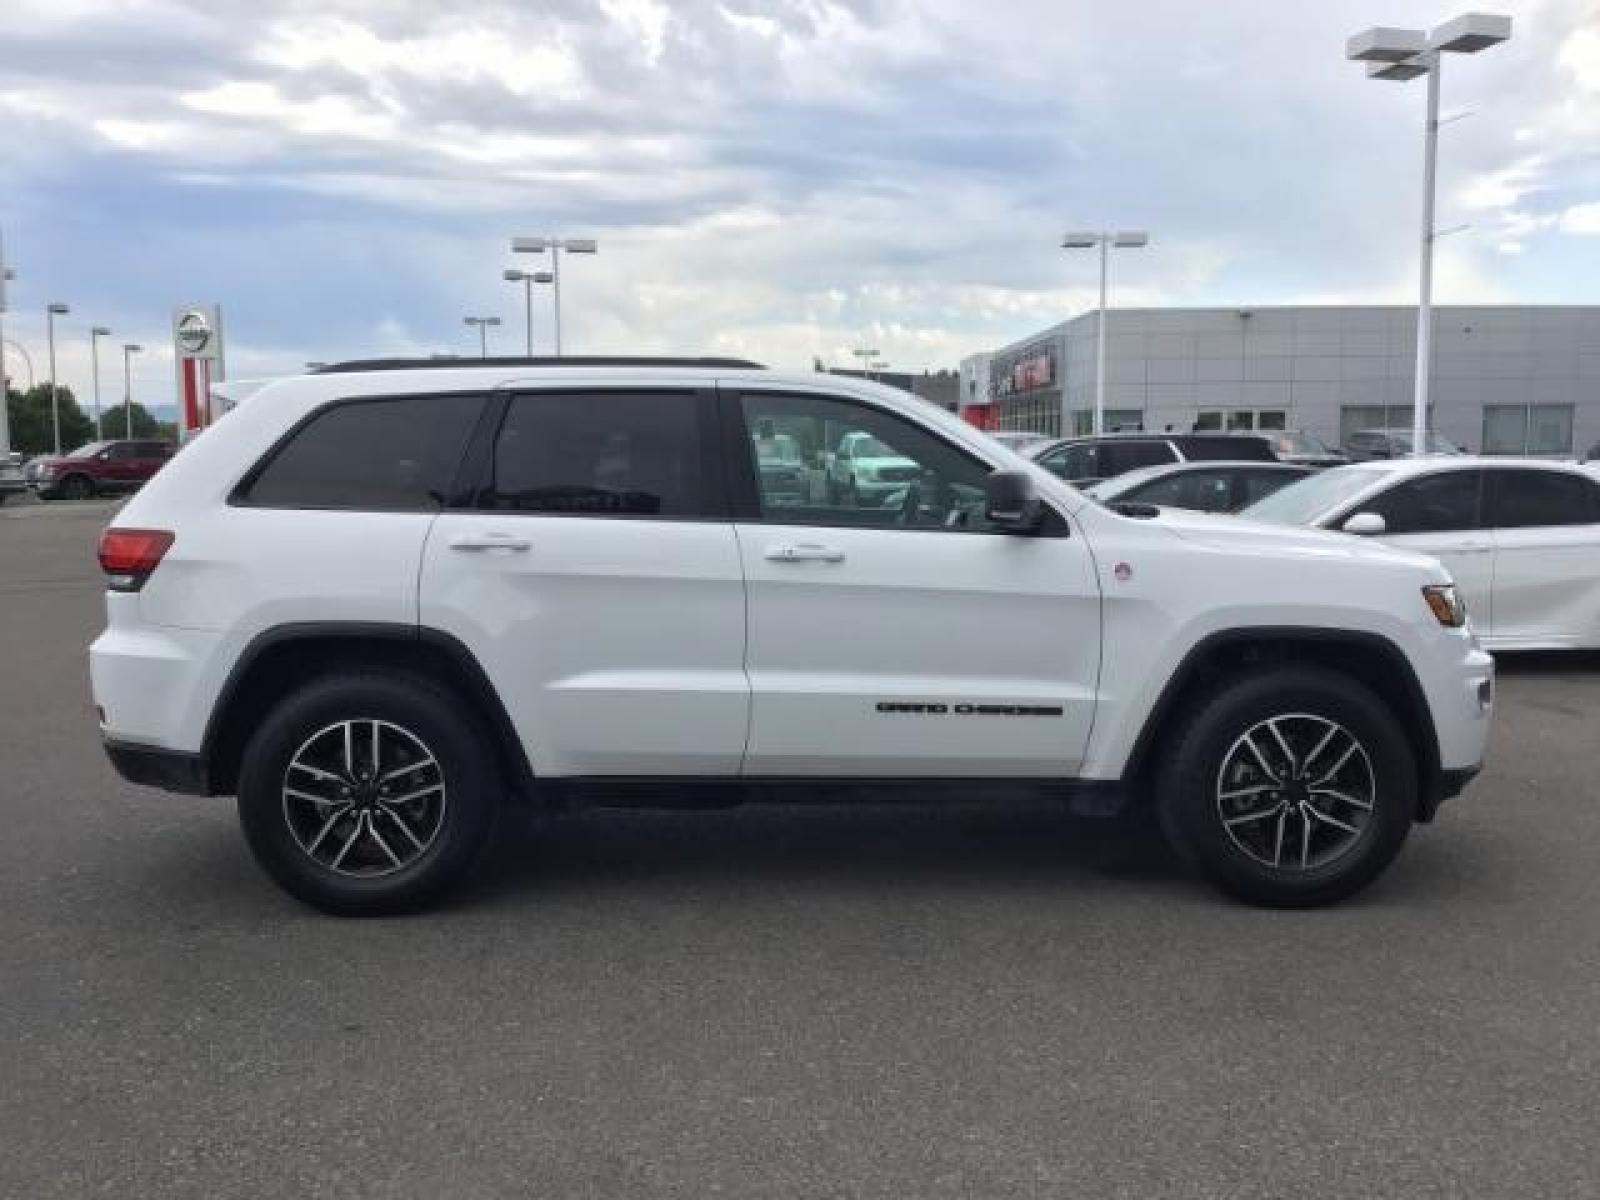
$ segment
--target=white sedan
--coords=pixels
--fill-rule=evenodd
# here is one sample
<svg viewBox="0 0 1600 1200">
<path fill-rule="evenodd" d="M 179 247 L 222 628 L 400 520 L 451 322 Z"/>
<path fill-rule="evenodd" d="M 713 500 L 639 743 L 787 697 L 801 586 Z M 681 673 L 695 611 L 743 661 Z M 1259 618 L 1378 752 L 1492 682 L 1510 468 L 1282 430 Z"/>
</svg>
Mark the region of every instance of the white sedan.
<svg viewBox="0 0 1600 1200">
<path fill-rule="evenodd" d="M 1600 477 L 1578 466 L 1539 460 L 1498 458 L 1426 457 L 1365 463 L 1333 469 L 1295 483 L 1241 512 L 1245 519 L 1306 525 L 1368 536 L 1438 558 L 1452 574 L 1467 603 L 1472 621 L 1487 649 L 1502 650 L 1600 648 Z"/>
</svg>

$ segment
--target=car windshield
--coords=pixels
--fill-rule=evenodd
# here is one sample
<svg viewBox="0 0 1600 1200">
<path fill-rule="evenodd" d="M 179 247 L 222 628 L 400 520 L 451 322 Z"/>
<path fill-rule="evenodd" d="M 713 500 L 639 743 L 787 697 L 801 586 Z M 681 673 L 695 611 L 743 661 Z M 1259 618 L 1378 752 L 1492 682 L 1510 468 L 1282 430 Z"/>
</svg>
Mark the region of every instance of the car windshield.
<svg viewBox="0 0 1600 1200">
<path fill-rule="evenodd" d="M 91 458 L 102 450 L 108 447 L 111 443 L 102 441 L 89 443 L 75 449 L 65 456 L 70 459 L 86 459 Z"/>
<path fill-rule="evenodd" d="M 1285 524 L 1308 524 L 1324 512 L 1382 479 L 1388 472 L 1365 467 L 1336 467 L 1311 475 L 1284 488 L 1243 509 L 1239 515 L 1249 519 Z"/>
</svg>

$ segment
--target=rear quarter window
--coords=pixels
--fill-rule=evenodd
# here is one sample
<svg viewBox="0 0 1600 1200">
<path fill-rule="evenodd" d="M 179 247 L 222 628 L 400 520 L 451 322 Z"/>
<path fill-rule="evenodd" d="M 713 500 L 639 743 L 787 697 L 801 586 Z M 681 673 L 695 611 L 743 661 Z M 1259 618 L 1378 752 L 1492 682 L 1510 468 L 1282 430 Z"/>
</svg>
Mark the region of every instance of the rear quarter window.
<svg viewBox="0 0 1600 1200">
<path fill-rule="evenodd" d="M 374 398 L 340 401 L 317 412 L 275 448 L 236 491 L 235 500 L 252 506 L 380 511 L 435 511 L 443 505 L 484 402 L 478 394 Z"/>
</svg>

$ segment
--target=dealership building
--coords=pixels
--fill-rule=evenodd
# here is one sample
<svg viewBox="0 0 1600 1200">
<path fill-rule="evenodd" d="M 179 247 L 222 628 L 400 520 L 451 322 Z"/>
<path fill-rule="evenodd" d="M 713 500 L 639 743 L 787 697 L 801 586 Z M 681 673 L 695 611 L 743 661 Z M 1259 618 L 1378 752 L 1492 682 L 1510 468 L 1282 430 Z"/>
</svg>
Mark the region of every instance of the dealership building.
<svg viewBox="0 0 1600 1200">
<path fill-rule="evenodd" d="M 1337 446 L 1355 429 L 1410 426 L 1415 372 L 1416 309 L 1405 305 L 1111 310 L 1107 318 L 1106 429 L 1178 431 L 1304 429 Z M 1434 308 L 1430 425 L 1454 443 L 1484 453 L 1556 455 L 1582 454 L 1600 441 L 1600 306 L 1447 306 Z M 986 428 L 1073 434 L 1090 432 L 1096 389 L 1097 311 L 1092 311 L 991 352 L 962 360 L 959 383 L 963 415 Z"/>
</svg>

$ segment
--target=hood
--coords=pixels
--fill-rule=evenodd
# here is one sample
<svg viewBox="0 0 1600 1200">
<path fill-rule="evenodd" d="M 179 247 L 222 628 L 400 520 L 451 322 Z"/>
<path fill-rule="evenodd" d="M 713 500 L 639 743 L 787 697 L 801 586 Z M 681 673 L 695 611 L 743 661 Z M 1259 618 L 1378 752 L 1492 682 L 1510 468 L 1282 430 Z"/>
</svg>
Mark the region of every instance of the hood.
<svg viewBox="0 0 1600 1200">
<path fill-rule="evenodd" d="M 1332 557 L 1353 560 L 1398 564 L 1443 573 L 1443 568 L 1429 556 L 1389 546 L 1363 537 L 1304 526 L 1266 523 L 1233 516 L 1208 514 L 1173 508 L 1162 508 L 1155 522 L 1187 541 L 1225 551 L 1235 552 L 1257 550 L 1268 554 L 1292 556 L 1296 554 L 1320 558 Z"/>
</svg>

